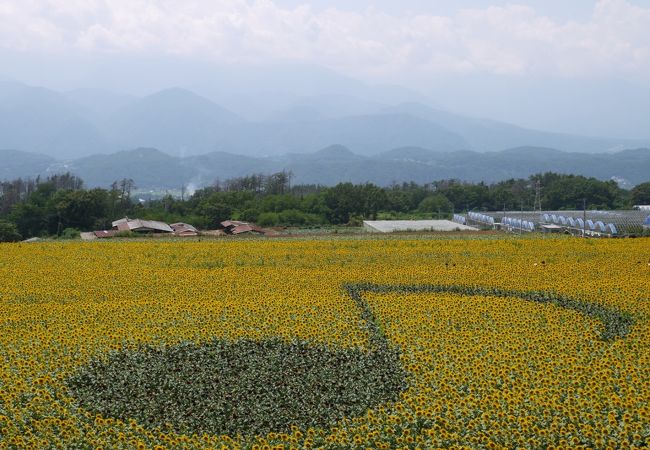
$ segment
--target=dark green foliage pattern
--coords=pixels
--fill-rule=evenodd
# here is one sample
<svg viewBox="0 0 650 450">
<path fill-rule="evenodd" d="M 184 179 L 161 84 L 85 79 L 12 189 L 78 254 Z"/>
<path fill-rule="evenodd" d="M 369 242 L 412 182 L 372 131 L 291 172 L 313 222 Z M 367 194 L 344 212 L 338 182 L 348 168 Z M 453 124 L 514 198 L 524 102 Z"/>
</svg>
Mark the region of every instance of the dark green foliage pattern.
<svg viewBox="0 0 650 450">
<path fill-rule="evenodd" d="M 385 347 L 380 351 L 365 352 L 359 349 L 332 349 L 299 341 L 286 343 L 279 339 L 262 341 L 242 340 L 230 342 L 216 339 L 201 345 L 187 343 L 165 348 L 144 347 L 112 354 L 106 359 L 93 361 L 68 381 L 68 386 L 82 407 L 106 416 L 124 419 L 134 418 L 147 427 L 162 427 L 168 422 L 179 432 L 225 434 L 261 435 L 271 432 L 287 432 L 293 424 L 303 428 L 328 426 L 345 417 L 364 414 L 369 408 L 394 400 L 405 386 L 404 373 L 400 366 L 398 353 Z"/>
</svg>

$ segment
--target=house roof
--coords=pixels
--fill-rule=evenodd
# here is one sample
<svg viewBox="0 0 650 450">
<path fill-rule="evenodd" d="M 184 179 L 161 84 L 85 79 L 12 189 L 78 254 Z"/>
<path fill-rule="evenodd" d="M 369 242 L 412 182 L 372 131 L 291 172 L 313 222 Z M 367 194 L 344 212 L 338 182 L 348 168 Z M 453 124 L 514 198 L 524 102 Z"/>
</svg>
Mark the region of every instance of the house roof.
<svg viewBox="0 0 650 450">
<path fill-rule="evenodd" d="M 128 222 L 130 220 L 127 216 L 123 218 L 112 222 L 112 227 L 116 228 L 121 224 Z"/>
<path fill-rule="evenodd" d="M 249 225 L 249 223 L 247 222 L 230 220 L 226 220 L 226 221 L 221 222 L 221 226 L 225 228 L 229 228 L 234 227 L 245 225 Z"/>
<path fill-rule="evenodd" d="M 199 231 L 193 226 L 189 224 L 183 223 L 174 223 L 169 226 L 172 228 L 175 233 L 191 232 L 195 233 Z"/>
<path fill-rule="evenodd" d="M 173 229 L 166 223 L 159 221 L 123 218 L 112 223 L 114 228 L 120 231 L 156 231 L 172 233 Z"/>
<path fill-rule="evenodd" d="M 254 233 L 265 234 L 269 231 L 260 227 L 248 224 L 244 224 L 235 227 L 231 229 L 231 233 L 234 235 L 250 232 Z"/>
<path fill-rule="evenodd" d="M 231 230 L 232 234 L 239 234 L 254 231 L 254 228 L 248 224 L 244 224 L 236 226 Z"/>
</svg>

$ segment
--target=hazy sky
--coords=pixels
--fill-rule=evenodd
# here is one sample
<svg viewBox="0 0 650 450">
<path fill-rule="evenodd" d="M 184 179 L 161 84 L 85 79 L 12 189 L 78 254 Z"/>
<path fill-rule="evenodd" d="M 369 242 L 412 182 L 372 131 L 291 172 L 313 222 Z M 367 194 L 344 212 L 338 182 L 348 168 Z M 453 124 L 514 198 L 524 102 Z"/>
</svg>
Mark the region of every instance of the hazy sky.
<svg viewBox="0 0 650 450">
<path fill-rule="evenodd" d="M 6 49 L 25 51 L 115 53 L 156 53 L 182 55 L 208 60 L 232 62 L 285 58 L 317 63 L 355 75 L 398 80 L 401 74 L 416 71 L 422 74 L 453 73 L 476 73 L 525 75 L 602 76 L 615 75 L 639 80 L 650 75 L 650 2 L 637 0 L 563 1 L 451 1 L 403 0 L 398 3 L 391 0 L 371 1 L 231 0 L 144 1 L 140 0 L 0 0 L 0 45 Z"/>
<path fill-rule="evenodd" d="M 174 0 L 0 0 L 0 74 L 21 77 L 20 71 L 12 69 L 30 60 L 65 58 L 75 55 L 97 59 L 138 56 L 180 58 L 217 64 L 261 63 L 287 60 L 320 65 L 365 81 L 399 84 L 433 95 L 443 94 L 435 86 L 436 80 L 463 78 L 479 89 L 498 78 L 504 86 L 535 80 L 568 81 L 564 86 L 605 83 L 611 80 L 639 86 L 650 92 L 650 0 L 535 0 L 531 1 L 477 0 L 311 0 Z M 479 108 L 478 114 L 491 113 Z"/>
</svg>

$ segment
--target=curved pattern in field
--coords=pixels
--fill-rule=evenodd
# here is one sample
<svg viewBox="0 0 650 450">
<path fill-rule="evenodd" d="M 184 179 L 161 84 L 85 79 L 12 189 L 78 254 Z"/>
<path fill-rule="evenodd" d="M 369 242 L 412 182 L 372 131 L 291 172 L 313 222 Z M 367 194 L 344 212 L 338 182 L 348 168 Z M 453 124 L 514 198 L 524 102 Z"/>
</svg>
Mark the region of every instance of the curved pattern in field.
<svg viewBox="0 0 650 450">
<path fill-rule="evenodd" d="M 550 292 L 538 291 L 520 291 L 486 287 L 474 287 L 455 285 L 440 285 L 426 284 L 404 285 L 393 285 L 366 283 L 356 283 L 354 284 L 345 284 L 344 287 L 350 296 L 362 310 L 364 318 L 368 323 L 371 337 L 380 340 L 383 335 L 380 331 L 373 314 L 368 305 L 363 298 L 363 293 L 368 292 L 377 294 L 386 293 L 411 294 L 422 293 L 449 293 L 464 296 L 486 296 L 508 298 L 517 298 L 542 304 L 549 304 L 576 311 L 588 317 L 596 318 L 602 322 L 604 329 L 600 336 L 604 340 L 611 340 L 615 338 L 623 338 L 627 336 L 634 322 L 630 314 L 620 312 L 612 308 L 605 307 L 594 302 L 576 300 L 569 297 Z"/>
</svg>

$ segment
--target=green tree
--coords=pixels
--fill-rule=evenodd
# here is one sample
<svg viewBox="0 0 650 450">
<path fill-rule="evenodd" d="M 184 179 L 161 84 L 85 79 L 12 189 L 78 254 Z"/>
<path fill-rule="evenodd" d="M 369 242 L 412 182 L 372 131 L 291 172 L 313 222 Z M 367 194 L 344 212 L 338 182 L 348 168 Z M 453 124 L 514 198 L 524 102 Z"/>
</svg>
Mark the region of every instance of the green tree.
<svg viewBox="0 0 650 450">
<path fill-rule="evenodd" d="M 294 209 L 290 209 L 282 211 L 278 214 L 279 222 L 284 225 L 292 226 L 296 226 L 305 225 L 308 221 L 308 217 L 301 211 Z"/>
<path fill-rule="evenodd" d="M 446 196 L 440 193 L 436 193 L 425 198 L 421 201 L 418 208 L 420 212 L 435 214 L 444 213 L 445 215 L 453 211 L 453 205 Z"/>
<path fill-rule="evenodd" d="M 280 221 L 278 213 L 272 212 L 264 212 L 259 215 L 258 220 L 258 224 L 262 226 L 274 226 L 278 225 L 279 221 Z"/>
<path fill-rule="evenodd" d="M 374 220 L 377 218 L 378 211 L 384 209 L 388 203 L 388 198 L 384 189 L 380 188 L 373 184 L 369 183 L 362 186 L 360 194 L 362 203 L 362 213 L 364 217 Z"/>
<path fill-rule="evenodd" d="M 24 237 L 32 237 L 47 234 L 47 215 L 44 207 L 30 202 L 24 202 L 15 205 L 11 214 L 10 218 L 17 228 L 20 235 Z"/>
<path fill-rule="evenodd" d="M 230 219 L 233 213 L 234 208 L 231 204 L 231 198 L 225 193 L 218 192 L 211 195 L 199 204 L 199 210 L 201 215 L 204 216 L 208 224 L 212 227 L 216 226 L 222 221 Z"/>
<path fill-rule="evenodd" d="M 0 219 L 0 242 L 16 242 L 22 240 L 22 236 L 19 233 L 16 227 L 13 223 L 6 221 Z"/>
<path fill-rule="evenodd" d="M 348 182 L 346 183 L 340 183 L 326 191 L 325 196 L 325 201 L 326 205 L 330 211 L 328 217 L 331 223 L 336 224 L 344 224 L 349 222 L 350 216 L 356 213 L 360 213 L 363 207 L 363 201 L 361 197 L 359 187 Z"/>
<path fill-rule="evenodd" d="M 105 189 L 93 189 L 91 190 L 63 191 L 58 191 L 52 200 L 54 204 L 59 221 L 56 232 L 58 235 L 63 229 L 70 228 L 88 231 L 106 225 L 107 220 L 111 207 L 111 202 L 109 194 Z"/>
<path fill-rule="evenodd" d="M 646 182 L 638 185 L 633 188 L 630 192 L 631 197 L 631 201 L 633 205 L 650 205 L 650 182 Z"/>
<path fill-rule="evenodd" d="M 545 208 L 552 210 L 582 208 L 583 200 L 586 200 L 586 204 L 587 208 L 604 209 L 612 209 L 623 206 L 624 198 L 622 191 L 614 181 L 601 181 L 594 178 L 587 178 L 582 176 L 550 174 L 543 174 L 546 181 L 542 181 L 544 188 L 543 203 Z"/>
</svg>

